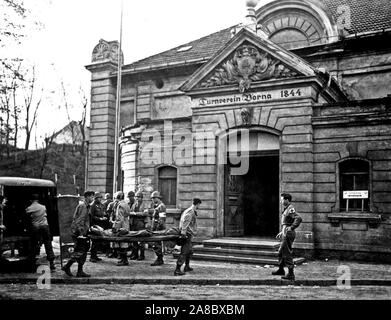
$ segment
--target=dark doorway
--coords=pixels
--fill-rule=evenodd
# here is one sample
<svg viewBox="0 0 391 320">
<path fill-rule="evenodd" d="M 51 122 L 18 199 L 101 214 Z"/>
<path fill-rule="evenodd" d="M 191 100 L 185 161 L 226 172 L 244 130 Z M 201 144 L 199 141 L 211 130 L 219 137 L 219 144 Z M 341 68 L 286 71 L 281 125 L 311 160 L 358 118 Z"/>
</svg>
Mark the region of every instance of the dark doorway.
<svg viewBox="0 0 391 320">
<path fill-rule="evenodd" d="M 225 236 L 247 236 L 270 237 L 275 237 L 279 230 L 279 159 L 278 152 L 267 153 L 258 153 L 250 154 L 249 165 L 249 170 L 247 174 L 240 176 L 230 176 L 230 166 L 226 165 L 225 176 L 225 213 L 224 226 Z"/>
<path fill-rule="evenodd" d="M 263 156 L 263 155 L 250 156 L 249 171 L 244 177 L 243 203 L 242 206 L 244 214 L 244 234 L 247 236 L 253 236 L 274 237 L 278 233 L 279 227 L 279 157 L 274 155 Z"/>
</svg>

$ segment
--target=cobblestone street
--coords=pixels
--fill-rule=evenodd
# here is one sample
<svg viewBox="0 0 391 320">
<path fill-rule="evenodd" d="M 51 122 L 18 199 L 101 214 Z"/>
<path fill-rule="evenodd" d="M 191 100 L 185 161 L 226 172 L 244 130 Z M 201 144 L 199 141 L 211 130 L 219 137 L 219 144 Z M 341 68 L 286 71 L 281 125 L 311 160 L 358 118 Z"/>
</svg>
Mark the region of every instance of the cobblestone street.
<svg viewBox="0 0 391 320">
<path fill-rule="evenodd" d="M 109 284 L 91 285 L 52 285 L 47 289 L 39 289 L 35 284 L 9 284 L 0 286 L 0 298 L 5 299 L 25 299 L 60 300 L 66 299 L 73 300 L 104 300 L 108 299 L 113 300 L 135 299 L 144 300 L 159 299 L 182 300 L 251 300 L 255 299 L 266 300 L 277 300 L 296 299 L 323 300 L 333 299 L 342 300 L 367 299 L 391 300 L 391 287 L 369 286 L 354 286 L 349 289 L 339 289 L 335 286 L 327 287 L 320 287 L 314 286 L 310 287 L 298 286 L 226 286 L 166 285 L 113 285 Z"/>
</svg>

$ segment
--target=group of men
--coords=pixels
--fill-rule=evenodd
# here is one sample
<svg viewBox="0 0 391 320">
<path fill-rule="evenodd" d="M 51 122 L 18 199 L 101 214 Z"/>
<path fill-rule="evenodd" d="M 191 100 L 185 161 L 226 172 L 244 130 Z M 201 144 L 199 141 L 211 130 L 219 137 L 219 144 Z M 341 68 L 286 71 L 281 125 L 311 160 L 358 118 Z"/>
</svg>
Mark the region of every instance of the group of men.
<svg viewBox="0 0 391 320">
<path fill-rule="evenodd" d="M 110 199 L 110 194 L 106 194 L 104 202 L 100 193 L 91 191 L 85 191 L 83 200 L 79 202 L 74 213 L 71 229 L 74 246 L 74 250 L 68 262 L 62 269 L 67 275 L 72 276 L 71 269 L 72 264 L 77 262 L 78 266 L 77 277 L 91 277 L 82 270 L 89 250 L 91 251 L 90 262 L 97 262 L 101 260 L 97 254 L 97 243 L 92 240 L 91 249 L 88 234 L 91 225 L 97 225 L 105 229 L 111 228 L 114 235 L 126 234 L 130 231 L 137 231 L 147 229 L 154 231 L 166 230 L 166 208 L 158 191 L 151 193 L 152 207 L 147 209 L 141 191 L 128 193 L 128 200 L 125 201 L 123 191 L 118 191 L 114 196 L 114 200 Z M 280 275 L 283 279 L 294 280 L 293 243 L 295 239 L 295 229 L 301 224 L 302 220 L 291 203 L 293 197 L 289 194 L 283 193 L 281 197 L 283 208 L 281 223 L 282 229 L 277 238 L 281 240 L 279 251 L 279 268 L 271 274 Z M 55 269 L 54 261 L 55 257 L 52 246 L 52 239 L 47 218 L 46 207 L 38 202 L 40 197 L 34 193 L 31 197 L 31 203 L 26 209 L 26 213 L 30 218 L 30 224 L 33 246 L 32 252 L 34 256 L 39 253 L 41 244 L 44 244 L 51 271 Z M 190 266 L 190 258 L 192 254 L 192 240 L 197 232 L 197 212 L 201 203 L 200 199 L 194 198 L 191 206 L 182 213 L 179 224 L 180 236 L 179 240 L 181 251 L 178 258 L 174 275 L 180 276 L 193 270 Z M 122 266 L 128 265 L 128 251 L 130 246 L 131 251 L 130 260 L 145 260 L 145 244 L 136 242 L 129 246 L 127 242 L 113 243 L 111 245 L 111 257 L 120 257 L 117 265 Z M 162 242 L 154 242 L 152 247 L 156 255 L 156 259 L 150 266 L 158 266 L 164 264 Z M 7 199 L 0 195 L 0 236 L 7 227 L 3 225 L 3 209 L 6 204 Z M 288 275 L 285 275 L 284 267 L 288 267 Z M 185 264 L 183 271 L 180 269 Z"/>
<path fill-rule="evenodd" d="M 88 234 L 90 227 L 94 225 L 106 229 L 111 228 L 113 235 L 125 235 L 130 231 L 138 231 L 148 229 L 154 231 L 166 230 L 166 207 L 159 192 L 155 191 L 151 193 L 152 206 L 148 209 L 143 199 L 143 193 L 139 191 L 135 193 L 131 190 L 127 195 L 129 199 L 124 200 L 124 194 L 121 190 L 114 194 L 114 199 L 110 202 L 110 194 L 106 194 L 103 203 L 101 194 L 88 190 L 84 194 L 84 200 L 80 202 L 74 213 L 71 229 L 73 241 L 75 245 L 74 250 L 69 260 L 62 269 L 68 276 L 73 276 L 71 269 L 72 264 L 77 262 L 78 266 L 77 277 L 90 277 L 90 275 L 84 272 L 83 268 L 90 245 Z M 193 270 L 190 266 L 190 257 L 192 253 L 191 239 L 196 233 L 196 211 L 201 203 L 201 199 L 195 198 L 191 207 L 184 211 L 181 217 L 179 228 L 181 232 L 180 238 L 181 244 L 181 251 L 174 274 L 181 275 Z M 141 242 L 134 242 L 130 244 L 126 242 L 111 242 L 109 257 L 119 257 L 118 266 L 125 266 L 129 264 L 127 251 L 131 251 L 130 260 L 145 260 L 145 244 Z M 158 266 L 164 264 L 162 241 L 152 243 L 152 248 L 156 255 L 156 259 L 150 266 Z M 90 262 L 97 262 L 101 260 L 97 254 L 98 243 L 92 239 Z M 181 269 L 181 265 L 186 264 L 183 273 Z"/>
</svg>

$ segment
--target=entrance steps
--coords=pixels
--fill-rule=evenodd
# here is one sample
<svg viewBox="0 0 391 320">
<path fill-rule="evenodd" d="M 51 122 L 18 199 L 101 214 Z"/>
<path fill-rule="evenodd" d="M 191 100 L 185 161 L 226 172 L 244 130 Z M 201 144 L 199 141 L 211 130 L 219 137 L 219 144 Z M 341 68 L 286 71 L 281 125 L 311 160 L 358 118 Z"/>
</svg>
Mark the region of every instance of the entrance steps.
<svg viewBox="0 0 391 320">
<path fill-rule="evenodd" d="M 278 265 L 278 250 L 280 243 L 271 239 L 255 238 L 235 238 L 219 238 L 206 240 L 202 241 L 202 244 L 193 245 L 193 253 L 192 260 L 216 261 L 235 263 L 244 263 L 260 265 Z M 300 264 L 306 260 L 303 258 L 294 258 L 294 264 Z M 174 258 L 178 256 L 178 254 L 174 254 Z"/>
</svg>

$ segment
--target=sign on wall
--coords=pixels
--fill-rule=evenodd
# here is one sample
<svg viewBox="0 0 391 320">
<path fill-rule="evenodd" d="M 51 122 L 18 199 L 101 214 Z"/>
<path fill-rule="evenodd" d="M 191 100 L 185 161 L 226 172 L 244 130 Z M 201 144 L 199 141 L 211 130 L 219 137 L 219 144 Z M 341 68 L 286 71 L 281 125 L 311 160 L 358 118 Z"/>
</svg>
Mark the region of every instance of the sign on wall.
<svg viewBox="0 0 391 320">
<path fill-rule="evenodd" d="M 198 102 L 200 107 L 215 106 L 228 105 L 247 104 L 261 102 L 265 102 L 275 100 L 284 100 L 301 98 L 310 97 L 310 88 L 300 88 L 296 87 L 296 88 L 283 89 L 269 90 L 257 92 L 232 94 L 228 95 L 213 97 L 205 97 L 199 98 Z"/>
<path fill-rule="evenodd" d="M 343 191 L 343 199 L 368 199 L 368 190 L 355 190 L 353 191 Z"/>
</svg>

